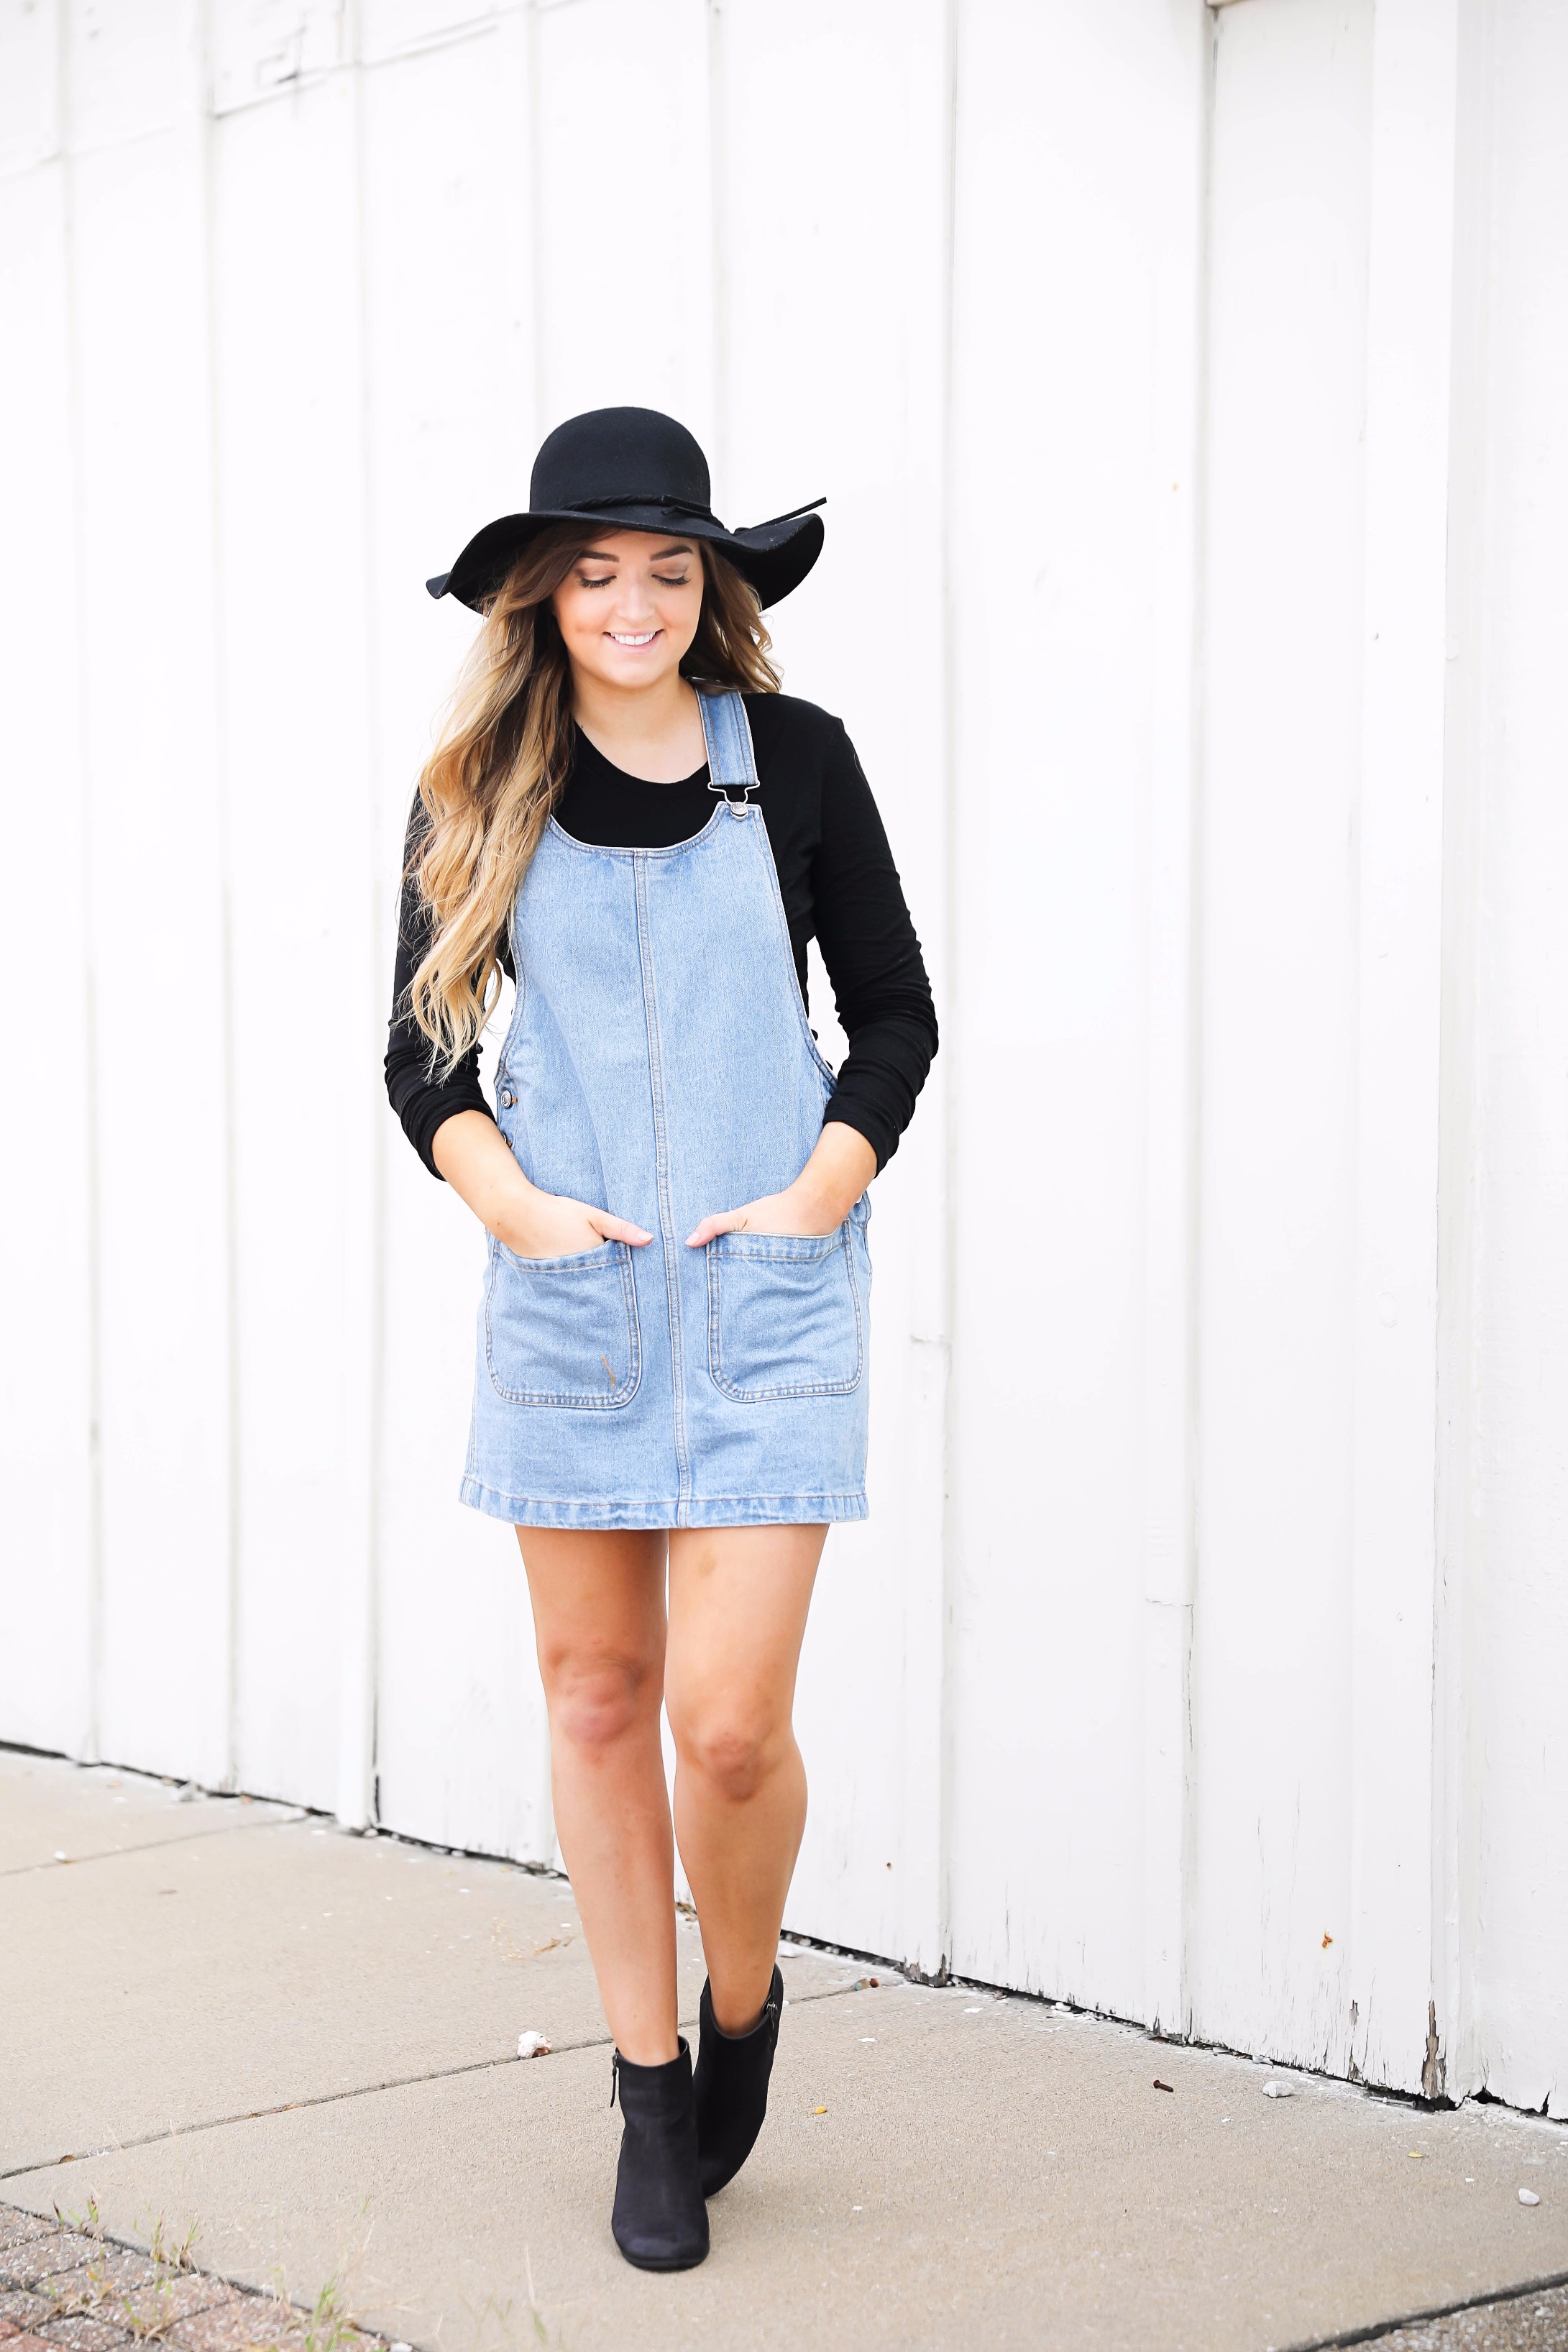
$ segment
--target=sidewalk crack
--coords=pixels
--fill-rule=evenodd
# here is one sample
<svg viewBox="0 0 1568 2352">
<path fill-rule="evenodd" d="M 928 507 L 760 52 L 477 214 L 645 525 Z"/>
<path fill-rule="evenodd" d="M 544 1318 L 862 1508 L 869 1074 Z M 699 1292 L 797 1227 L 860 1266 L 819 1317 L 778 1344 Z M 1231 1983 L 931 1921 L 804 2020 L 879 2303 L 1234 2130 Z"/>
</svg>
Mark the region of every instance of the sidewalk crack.
<svg viewBox="0 0 1568 2352">
<path fill-rule="evenodd" d="M 540 2062 L 507 2054 L 355 2085 L 181 2125 L 171 2126 L 99 2147 L 69 2151 L 0 2170 L 0 2182 L 26 2179 L 64 2165 L 112 2156 L 178 2138 L 193 2137 L 294 2112 L 364 2098 L 406 2087 L 457 2079 L 470 2074 Z M 555 2043 L 551 2054 L 557 2056 L 614 2046 L 610 2035 Z M 839 1998 L 861 1989 L 857 1982 L 790 1997 L 790 2006 Z M 684 2029 L 696 2025 L 695 2014 L 677 2021 Z"/>
<path fill-rule="evenodd" d="M 1282 2352 L 1345 2352 L 1345 2347 L 1370 2346 L 1409 2328 L 1427 2326 L 1471 2311 L 1483 2312 L 1540 2294 L 1568 2286 L 1568 2272 L 1559 2272 L 1514 2284 L 1489 2289 L 1471 2296 L 1386 2319 L 1368 2323 L 1284 2347 Z"/>
<path fill-rule="evenodd" d="M 25 1874 L 37 1874 L 69 1868 L 79 1868 L 90 1863 L 125 1859 L 133 1855 L 204 1842 L 210 1838 L 242 1832 L 292 1826 L 310 1816 L 303 1810 L 277 1817 L 244 1819 L 217 1823 L 206 1830 L 86 1853 L 0 1868 L 0 1879 Z"/>
</svg>

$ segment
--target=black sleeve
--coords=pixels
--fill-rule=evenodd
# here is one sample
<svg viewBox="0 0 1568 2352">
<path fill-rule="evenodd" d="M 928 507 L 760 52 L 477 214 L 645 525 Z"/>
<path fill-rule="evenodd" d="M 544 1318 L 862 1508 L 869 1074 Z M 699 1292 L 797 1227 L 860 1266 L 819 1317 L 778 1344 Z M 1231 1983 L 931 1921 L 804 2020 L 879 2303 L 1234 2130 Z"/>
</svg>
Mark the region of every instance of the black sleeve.
<svg viewBox="0 0 1568 2352">
<path fill-rule="evenodd" d="M 820 842 L 812 860 L 814 926 L 849 1048 L 823 1118 L 852 1126 L 874 1147 L 879 1172 L 895 1150 L 938 1046 L 937 1024 L 929 981 L 879 811 L 848 735 L 835 720 L 837 741 L 823 771 Z"/>
<path fill-rule="evenodd" d="M 476 1043 L 443 1080 L 431 1076 L 431 1044 L 409 1012 L 412 979 L 427 949 L 432 927 L 431 912 L 421 898 L 413 866 L 428 819 L 416 793 L 407 830 L 394 971 L 393 999 L 384 1066 L 387 1095 L 409 1140 L 431 1173 L 440 1178 L 431 1152 L 434 1136 L 443 1121 L 460 1111 L 473 1109 L 495 1117 L 479 1080 L 479 1049 Z M 509 950 L 504 941 L 498 949 L 503 969 L 513 978 Z"/>
</svg>

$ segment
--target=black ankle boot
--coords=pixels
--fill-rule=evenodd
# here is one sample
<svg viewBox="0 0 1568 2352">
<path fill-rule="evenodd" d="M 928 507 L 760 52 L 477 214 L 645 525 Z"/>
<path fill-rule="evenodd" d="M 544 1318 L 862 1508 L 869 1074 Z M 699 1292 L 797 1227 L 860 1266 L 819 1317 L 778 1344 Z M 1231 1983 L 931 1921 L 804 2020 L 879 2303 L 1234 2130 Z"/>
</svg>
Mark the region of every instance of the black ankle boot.
<svg viewBox="0 0 1568 2352">
<path fill-rule="evenodd" d="M 705 1982 L 700 2002 L 700 2042 L 694 2084 L 701 2189 L 709 2198 L 733 2179 L 751 2152 L 764 2120 L 783 1999 L 782 1975 L 776 1965 L 762 2015 L 757 2026 L 744 2035 L 727 2036 L 716 2024 L 709 1984 Z"/>
<path fill-rule="evenodd" d="M 612 2105 L 619 2089 L 624 2125 L 611 2226 L 617 2244 L 628 2263 L 647 2270 L 678 2270 L 700 2264 L 709 2251 L 708 2223 L 698 2178 L 697 2145 L 689 2045 L 682 2037 L 676 2060 L 648 2067 L 630 2063 L 616 2050 L 612 2057 Z"/>
</svg>

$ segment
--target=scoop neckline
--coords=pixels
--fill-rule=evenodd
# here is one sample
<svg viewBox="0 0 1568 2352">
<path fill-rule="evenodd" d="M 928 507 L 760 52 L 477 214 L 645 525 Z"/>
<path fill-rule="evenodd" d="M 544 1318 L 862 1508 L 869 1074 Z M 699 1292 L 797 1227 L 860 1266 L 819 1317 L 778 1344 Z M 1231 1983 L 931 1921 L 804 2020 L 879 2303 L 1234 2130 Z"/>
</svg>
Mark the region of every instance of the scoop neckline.
<svg viewBox="0 0 1568 2352">
<path fill-rule="evenodd" d="M 614 777 L 646 789 L 660 790 L 679 790 L 682 786 L 707 782 L 711 764 L 707 760 L 687 776 L 673 780 L 659 780 L 640 777 L 612 761 L 573 718 L 572 723 L 575 738 L 591 751 L 594 756 Z"/>
</svg>

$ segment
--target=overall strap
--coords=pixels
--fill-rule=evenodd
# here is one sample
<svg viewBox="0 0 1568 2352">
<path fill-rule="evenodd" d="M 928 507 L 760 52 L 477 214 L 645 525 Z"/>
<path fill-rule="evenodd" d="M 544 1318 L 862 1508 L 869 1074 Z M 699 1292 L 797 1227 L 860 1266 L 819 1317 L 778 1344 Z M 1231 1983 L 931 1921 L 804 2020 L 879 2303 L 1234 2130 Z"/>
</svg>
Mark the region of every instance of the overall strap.
<svg viewBox="0 0 1568 2352">
<path fill-rule="evenodd" d="M 722 793 L 733 805 L 747 805 L 750 793 L 759 787 L 749 724 L 741 693 L 731 689 L 698 688 L 698 698 L 709 766 L 709 790 Z"/>
</svg>

